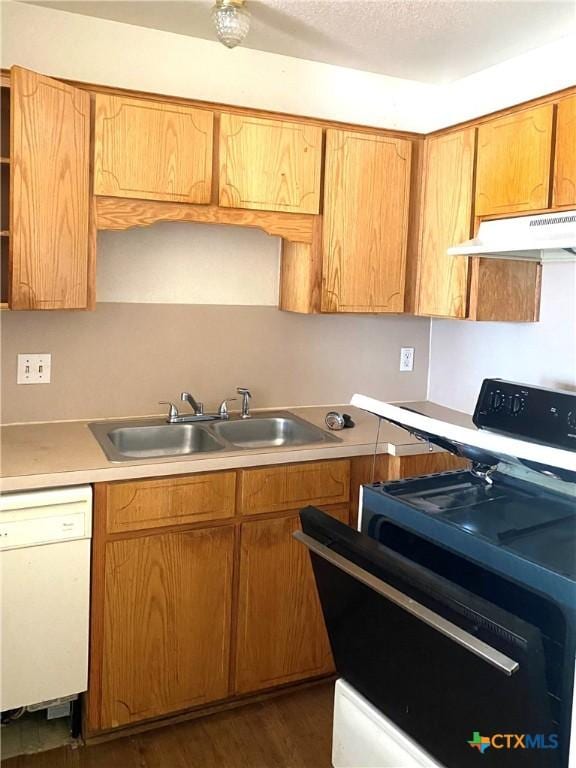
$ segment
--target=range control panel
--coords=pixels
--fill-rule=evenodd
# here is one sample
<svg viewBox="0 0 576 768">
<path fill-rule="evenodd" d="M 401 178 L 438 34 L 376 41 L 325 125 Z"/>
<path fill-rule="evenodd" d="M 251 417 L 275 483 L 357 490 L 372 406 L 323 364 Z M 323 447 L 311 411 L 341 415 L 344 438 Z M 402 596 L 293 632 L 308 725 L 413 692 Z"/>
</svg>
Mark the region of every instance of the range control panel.
<svg viewBox="0 0 576 768">
<path fill-rule="evenodd" d="M 503 433 L 511 436 L 546 444 L 556 447 L 576 451 L 576 393 L 529 386 L 497 379 L 484 379 L 473 417 L 474 423 L 477 427 Z"/>
</svg>

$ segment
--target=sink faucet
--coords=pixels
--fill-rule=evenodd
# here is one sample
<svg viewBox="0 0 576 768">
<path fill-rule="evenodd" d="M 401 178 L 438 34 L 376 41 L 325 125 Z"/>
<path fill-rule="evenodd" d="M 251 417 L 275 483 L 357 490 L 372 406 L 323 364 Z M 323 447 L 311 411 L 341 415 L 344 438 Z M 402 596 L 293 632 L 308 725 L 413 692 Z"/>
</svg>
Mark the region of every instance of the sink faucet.
<svg viewBox="0 0 576 768">
<path fill-rule="evenodd" d="M 250 417 L 249 408 L 249 402 L 252 396 L 250 392 L 247 388 L 237 387 L 237 393 L 242 395 L 241 417 L 244 419 Z"/>
<path fill-rule="evenodd" d="M 204 410 L 203 403 L 196 401 L 192 394 L 185 392 L 181 392 L 181 400 L 187 402 L 190 406 L 196 416 L 201 416 L 204 414 Z"/>
<path fill-rule="evenodd" d="M 159 401 L 169 406 L 169 412 L 166 421 L 170 424 L 178 424 L 199 421 L 227 420 L 230 416 L 227 403 L 237 398 L 229 398 L 221 403 L 216 413 L 205 413 L 203 403 L 199 402 L 188 392 L 181 392 L 181 400 L 189 404 L 193 412 L 192 414 L 180 414 L 176 405 L 168 401 Z M 249 407 L 249 402 L 251 395 L 248 389 L 238 387 L 237 391 L 242 397 L 241 418 L 250 418 Z"/>
</svg>

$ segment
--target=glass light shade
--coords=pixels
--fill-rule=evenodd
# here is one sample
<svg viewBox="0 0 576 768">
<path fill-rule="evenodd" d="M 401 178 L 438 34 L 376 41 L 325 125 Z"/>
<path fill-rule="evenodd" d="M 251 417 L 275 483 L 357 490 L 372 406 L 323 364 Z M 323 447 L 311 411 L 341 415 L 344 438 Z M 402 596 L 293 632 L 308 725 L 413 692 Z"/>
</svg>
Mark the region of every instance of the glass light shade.
<svg viewBox="0 0 576 768">
<path fill-rule="evenodd" d="M 243 4 L 232 3 L 225 0 L 217 0 L 216 6 L 212 9 L 212 15 L 215 26 L 218 39 L 229 48 L 233 48 L 242 42 L 248 32 L 250 24 L 250 13 Z"/>
</svg>

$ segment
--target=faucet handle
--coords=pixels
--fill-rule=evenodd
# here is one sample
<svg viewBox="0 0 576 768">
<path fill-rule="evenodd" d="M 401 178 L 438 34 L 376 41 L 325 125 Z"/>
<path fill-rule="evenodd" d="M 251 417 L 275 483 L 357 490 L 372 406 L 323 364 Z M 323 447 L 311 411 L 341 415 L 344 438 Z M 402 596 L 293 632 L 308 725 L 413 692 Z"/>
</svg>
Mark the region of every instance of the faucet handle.
<svg viewBox="0 0 576 768">
<path fill-rule="evenodd" d="M 200 415 L 200 416 L 204 414 L 204 406 L 202 402 L 197 402 L 191 393 L 185 391 L 181 393 L 180 399 L 185 402 L 188 402 L 193 410 L 195 415 Z"/>
<path fill-rule="evenodd" d="M 219 418 L 223 419 L 227 419 L 229 416 L 228 406 L 228 402 L 236 401 L 238 398 L 227 398 L 222 401 L 218 409 L 218 414 Z"/>
<path fill-rule="evenodd" d="M 178 418 L 179 414 L 178 408 L 170 401 L 159 401 L 158 405 L 159 404 L 169 405 L 169 412 L 167 421 L 169 422 L 173 421 Z"/>
</svg>

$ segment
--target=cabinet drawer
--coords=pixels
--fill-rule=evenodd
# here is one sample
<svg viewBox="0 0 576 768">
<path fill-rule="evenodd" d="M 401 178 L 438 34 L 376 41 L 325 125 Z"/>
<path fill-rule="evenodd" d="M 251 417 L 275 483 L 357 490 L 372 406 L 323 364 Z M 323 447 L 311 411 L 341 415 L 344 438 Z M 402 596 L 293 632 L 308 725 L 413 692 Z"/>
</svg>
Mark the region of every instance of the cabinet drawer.
<svg viewBox="0 0 576 768">
<path fill-rule="evenodd" d="M 244 470 L 239 473 L 239 510 L 241 514 L 246 515 L 295 509 L 308 505 L 337 504 L 348 502 L 350 481 L 350 460 L 337 460 L 281 465 Z"/>
<path fill-rule="evenodd" d="M 107 533 L 118 533 L 126 531 L 148 529 L 172 525 L 200 522 L 228 518 L 234 516 L 236 479 L 234 471 L 209 474 L 201 474 L 179 478 L 169 478 L 127 482 L 111 483 L 107 489 Z"/>
</svg>

